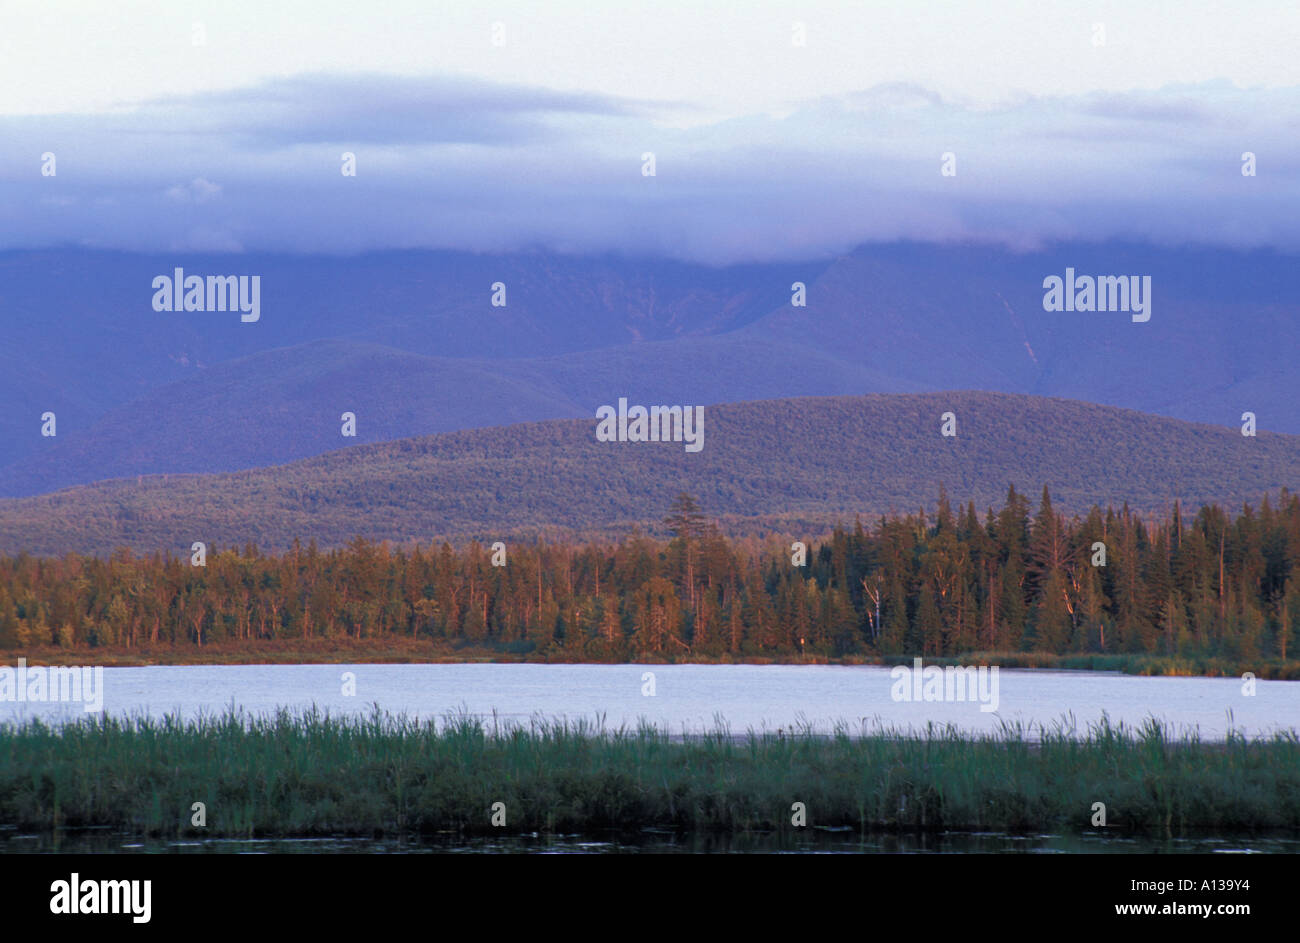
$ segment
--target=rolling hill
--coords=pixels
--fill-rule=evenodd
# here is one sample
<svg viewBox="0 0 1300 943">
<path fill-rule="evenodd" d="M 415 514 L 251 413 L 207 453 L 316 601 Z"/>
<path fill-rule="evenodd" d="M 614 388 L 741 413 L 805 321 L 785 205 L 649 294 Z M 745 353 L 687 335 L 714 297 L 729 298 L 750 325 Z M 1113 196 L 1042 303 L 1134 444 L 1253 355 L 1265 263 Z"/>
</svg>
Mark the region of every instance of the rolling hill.
<svg viewBox="0 0 1300 943">
<path fill-rule="evenodd" d="M 437 537 L 493 539 L 564 529 L 618 533 L 637 523 L 654 527 L 675 493 L 689 491 L 733 533 L 775 527 L 785 531 L 931 505 L 943 486 L 954 501 L 974 500 L 979 509 L 1002 501 L 1009 482 L 1034 495 L 1046 483 L 1059 509 L 1082 512 L 1095 503 L 1152 510 L 1217 502 L 1236 507 L 1300 485 L 1300 437 L 1262 432 L 1253 439 L 1231 430 L 1067 400 L 980 391 L 769 400 L 705 408 L 704 450 L 692 455 L 679 443 L 597 442 L 594 418 L 537 422 L 359 445 L 277 467 L 213 475 L 153 477 L 105 482 L 36 497 L 0 500 L 0 553 L 109 552 L 118 547 L 184 553 L 193 541 L 284 548 L 295 539 L 339 546 L 354 537 L 423 542 Z M 957 417 L 957 437 L 940 436 L 940 416 L 951 410 Z"/>
<path fill-rule="evenodd" d="M 238 425 L 264 444 L 245 464 L 223 464 L 220 450 L 193 453 L 183 471 L 198 472 L 268 464 L 297 458 L 300 441 L 284 440 L 275 424 L 280 404 L 272 399 L 251 415 L 244 401 L 230 402 L 231 389 L 249 383 L 264 395 L 277 396 L 264 377 L 292 360 L 293 392 L 315 383 L 317 414 L 334 411 L 334 395 L 349 398 L 348 369 L 340 373 L 338 348 L 320 341 L 377 346 L 416 357 L 506 362 L 727 332 L 750 322 L 789 298 L 787 266 L 734 266 L 723 269 L 665 261 L 561 256 L 537 252 L 498 256 L 458 252 L 383 252 L 343 258 L 262 254 L 141 254 L 73 249 L 0 253 L 0 488 L 0 494 L 22 493 L 31 479 L 23 460 L 53 451 L 76 483 L 134 473 L 143 462 L 149 472 L 175 470 L 174 443 L 188 435 L 202 443 L 223 426 Z M 178 265 L 190 274 L 257 274 L 261 280 L 261 319 L 247 325 L 228 312 L 153 312 L 151 280 Z M 476 426 L 476 399 L 441 403 L 451 425 L 396 433 Z M 157 412 L 158 398 L 203 402 L 203 412 Z M 49 409 L 59 416 L 56 440 L 41 439 L 39 416 Z M 499 281 L 508 287 L 506 307 L 492 307 L 490 286 Z M 93 468 L 77 463 L 78 450 L 98 452 Z M 310 455 L 338 445 L 332 439 L 313 446 Z M 502 424 L 521 417 L 497 413 L 489 421 Z M 801 272 L 818 272 L 824 264 L 798 266 Z M 545 419 L 573 414 L 547 411 Z"/>
<path fill-rule="evenodd" d="M 1281 254 L 1110 244 L 1053 246 L 1022 254 L 994 248 L 904 244 L 865 246 L 836 259 L 720 268 L 643 259 L 569 257 L 539 252 L 497 256 L 447 252 L 389 252 L 342 258 L 241 255 L 151 256 L 75 249 L 0 255 L 0 496 L 32 495 L 62 487 L 133 475 L 222 472 L 280 464 L 339 448 L 339 414 L 354 411 L 361 443 L 529 421 L 587 416 L 620 394 L 666 402 L 727 403 L 774 398 L 975 389 L 1076 399 L 1235 429 L 1244 411 L 1255 412 L 1261 429 L 1300 434 L 1300 266 Z M 261 274 L 263 318 L 252 325 L 221 313 L 151 311 L 150 279 L 179 263 L 189 272 Z M 1042 279 L 1069 267 L 1092 273 L 1148 273 L 1153 281 L 1152 319 L 1136 325 L 1123 313 L 1043 311 Z M 41 438 L 39 416 L 49 409 L 58 414 L 58 437 Z M 490 285 L 508 284 L 508 306 L 491 307 Z M 790 305 L 792 282 L 807 283 L 807 307 Z"/>
<path fill-rule="evenodd" d="M 173 383 L 109 412 L 85 432 L 45 440 L 3 474 L 4 492 L 26 496 L 108 477 L 240 470 L 307 457 L 349 445 L 522 422 L 593 415 L 596 406 L 625 395 L 644 402 L 724 403 L 737 389 L 753 399 L 822 393 L 825 389 L 921 390 L 921 384 L 898 382 L 881 373 L 820 352 L 755 339 L 706 337 L 684 341 L 663 341 L 555 357 L 496 361 L 430 357 L 358 341 L 326 340 L 256 354 L 210 367 L 201 379 Z M 342 437 L 340 417 L 345 410 L 357 417 L 355 439 Z"/>
</svg>

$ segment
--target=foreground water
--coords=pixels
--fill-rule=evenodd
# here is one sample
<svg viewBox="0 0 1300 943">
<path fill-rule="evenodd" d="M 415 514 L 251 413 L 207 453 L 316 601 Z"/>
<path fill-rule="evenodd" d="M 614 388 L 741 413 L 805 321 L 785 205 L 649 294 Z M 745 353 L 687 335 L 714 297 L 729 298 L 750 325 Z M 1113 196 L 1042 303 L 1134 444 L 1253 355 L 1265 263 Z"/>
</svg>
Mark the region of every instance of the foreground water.
<svg viewBox="0 0 1300 943">
<path fill-rule="evenodd" d="M 370 713 L 374 708 L 420 718 L 440 718 L 462 712 L 482 717 L 486 723 L 526 723 L 535 718 L 599 721 L 613 729 L 648 723 L 672 733 L 699 733 L 726 725 L 734 733 L 787 731 L 802 724 L 827 733 L 838 724 L 857 734 L 879 729 L 922 730 L 929 724 L 950 725 L 967 732 L 994 731 L 1004 722 L 1035 728 L 1058 726 L 1064 718 L 1081 730 L 1103 716 L 1135 726 L 1154 716 L 1177 733 L 1198 733 L 1203 739 L 1223 739 L 1230 731 L 1252 737 L 1300 728 L 1300 683 L 1258 680 L 1250 696 L 1239 679 L 1143 677 L 1104 672 L 1001 670 L 986 702 L 896 701 L 897 687 L 889 667 L 865 666 L 442 664 L 436 665 L 168 666 L 103 669 L 102 710 L 111 714 L 183 715 L 219 714 L 233 707 L 251 713 L 319 708 L 334 714 Z M 57 722 L 87 716 L 84 704 L 0 701 L 0 722 L 38 717 Z"/>
<path fill-rule="evenodd" d="M 996 832 L 951 832 L 860 835 L 852 829 L 816 829 L 805 835 L 762 833 L 676 835 L 657 830 L 594 839 L 590 836 L 565 835 L 494 838 L 448 837 L 445 841 L 347 838 L 167 840 L 141 839 L 104 830 L 31 834 L 0 828 L 0 853 L 134 853 L 227 854 L 482 853 L 599 854 L 618 853 L 785 853 L 954 854 L 971 853 L 1045 854 L 1221 854 L 1300 853 L 1300 836 L 1211 836 L 1187 838 L 1164 838 L 1149 836 L 1104 836 L 1094 832 L 1085 833 L 1016 835 Z"/>
</svg>

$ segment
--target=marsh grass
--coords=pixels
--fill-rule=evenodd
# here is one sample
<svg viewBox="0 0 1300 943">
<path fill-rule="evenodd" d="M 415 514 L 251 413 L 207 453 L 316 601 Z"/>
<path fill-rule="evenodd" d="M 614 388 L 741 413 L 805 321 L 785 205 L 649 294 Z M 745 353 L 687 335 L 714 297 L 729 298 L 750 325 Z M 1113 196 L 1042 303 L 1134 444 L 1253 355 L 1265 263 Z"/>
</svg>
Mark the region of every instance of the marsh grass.
<svg viewBox="0 0 1300 943">
<path fill-rule="evenodd" d="M 528 642 L 476 646 L 467 642 L 386 637 L 360 640 L 338 637 L 325 639 L 277 639 L 243 643 L 220 641 L 203 645 L 163 643 L 128 646 L 81 647 L 31 646 L 21 652 L 29 664 L 74 666 L 88 664 L 116 667 L 167 665 L 298 664 L 576 663 L 725 664 L 776 664 L 911 665 L 915 656 L 851 654 L 836 658 L 823 655 L 724 655 L 716 657 L 670 652 L 627 661 L 613 654 L 603 658 L 561 648 L 542 650 Z M 1013 652 L 990 651 L 943 657 L 925 656 L 926 665 L 997 665 L 1003 668 L 1115 671 L 1134 675 L 1238 677 L 1247 671 L 1264 680 L 1300 680 L 1300 661 L 1132 654 Z M 16 664 L 19 652 L 0 653 L 0 664 Z"/>
<path fill-rule="evenodd" d="M 1221 742 L 1202 742 L 1192 733 L 1175 734 L 1153 720 L 1136 729 L 1105 721 L 1079 732 L 1069 717 L 1044 730 L 1005 725 L 997 733 L 973 736 L 934 726 L 922 733 L 854 735 L 847 727 L 820 736 L 810 729 L 737 736 L 721 725 L 715 733 L 680 737 L 648 727 L 607 730 L 602 720 L 513 724 L 461 714 L 423 722 L 387 714 L 335 717 L 314 710 L 257 717 L 235 712 L 193 719 L 104 716 L 58 727 L 35 720 L 0 727 L 0 824 L 26 829 L 107 827 L 138 835 L 254 836 L 595 833 L 656 827 L 687 831 L 791 830 L 791 804 L 806 803 L 809 826 L 845 826 L 862 831 L 934 829 L 1041 831 L 1089 828 L 1094 802 L 1105 802 L 1110 829 L 1173 834 L 1300 828 L 1300 739 L 1292 732 L 1254 741 L 1236 734 Z M 191 805 L 206 803 L 207 828 L 191 828 Z M 506 803 L 506 828 L 490 826 L 494 802 Z"/>
<path fill-rule="evenodd" d="M 1059 654 L 1035 652 L 974 652 L 957 656 L 924 658 L 927 665 L 996 665 L 1002 668 L 1109 671 L 1141 676 L 1218 677 L 1241 677 L 1247 670 L 1262 680 L 1300 680 L 1300 661 L 1238 660 L 1214 657 L 1170 656 L 1165 655 L 1078 653 Z M 912 665 L 913 655 L 887 655 L 878 660 L 885 665 Z"/>
</svg>

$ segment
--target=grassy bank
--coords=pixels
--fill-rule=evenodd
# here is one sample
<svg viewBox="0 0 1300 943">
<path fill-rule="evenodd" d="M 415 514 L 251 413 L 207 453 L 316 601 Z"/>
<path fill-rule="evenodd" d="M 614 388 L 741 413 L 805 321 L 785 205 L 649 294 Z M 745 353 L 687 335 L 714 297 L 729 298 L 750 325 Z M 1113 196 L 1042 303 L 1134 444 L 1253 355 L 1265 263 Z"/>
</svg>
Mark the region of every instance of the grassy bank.
<svg viewBox="0 0 1300 943">
<path fill-rule="evenodd" d="M 1252 661 L 1214 657 L 1190 657 L 1132 654 L 1100 654 L 1094 653 L 1056 654 L 1017 652 L 977 652 L 955 657 L 924 658 L 926 664 L 947 665 L 995 665 L 1005 669 L 1035 669 L 1111 671 L 1144 676 L 1173 676 L 1240 677 L 1248 671 L 1258 678 L 1274 680 L 1300 680 L 1300 661 L 1256 660 Z M 911 665 L 913 656 L 884 656 L 879 663 Z"/>
<path fill-rule="evenodd" d="M 792 803 L 806 804 L 808 826 L 847 826 L 861 831 L 926 829 L 1057 830 L 1090 828 L 1094 802 L 1105 802 L 1109 829 L 1178 835 L 1197 832 L 1300 828 L 1300 740 L 1293 734 L 1259 742 L 1235 737 L 1222 744 L 1174 739 L 1155 725 L 1136 731 L 1103 724 L 1074 740 L 1057 731 L 1032 741 L 1015 729 L 973 739 L 942 730 L 922 737 L 773 736 L 740 738 L 725 732 L 681 741 L 649 730 L 602 732 L 591 727 L 547 725 L 486 731 L 465 717 L 418 724 L 398 718 L 338 719 L 310 713 L 263 718 L 220 717 L 195 722 L 98 719 L 60 728 L 32 722 L 0 729 L 0 824 L 32 830 L 105 826 L 141 835 L 247 836 L 580 833 L 657 827 L 699 832 L 790 831 Z M 207 828 L 190 826 L 194 802 L 206 803 Z M 492 827 L 492 805 L 505 802 L 506 827 Z"/>
<path fill-rule="evenodd" d="M 243 644 L 216 643 L 198 647 L 188 643 L 80 648 L 41 646 L 0 653 L 0 664 L 13 664 L 22 656 L 32 665 L 100 665 L 113 668 L 164 665 L 285 664 L 544 663 L 626 663 L 620 658 L 601 659 L 579 656 L 562 648 L 543 650 L 516 645 L 468 645 L 401 638 L 337 639 L 276 639 Z M 1005 668 L 1118 671 L 1132 675 L 1238 677 L 1249 671 L 1260 679 L 1300 680 L 1300 661 L 1250 660 L 1175 657 L 1131 654 L 1055 654 L 1020 652 L 979 652 L 953 657 L 924 657 L 927 665 L 995 665 Z M 633 663 L 670 664 L 766 664 L 911 665 L 914 655 L 853 655 L 835 659 L 815 655 L 786 657 L 727 655 L 719 657 L 662 653 L 637 659 Z"/>
</svg>

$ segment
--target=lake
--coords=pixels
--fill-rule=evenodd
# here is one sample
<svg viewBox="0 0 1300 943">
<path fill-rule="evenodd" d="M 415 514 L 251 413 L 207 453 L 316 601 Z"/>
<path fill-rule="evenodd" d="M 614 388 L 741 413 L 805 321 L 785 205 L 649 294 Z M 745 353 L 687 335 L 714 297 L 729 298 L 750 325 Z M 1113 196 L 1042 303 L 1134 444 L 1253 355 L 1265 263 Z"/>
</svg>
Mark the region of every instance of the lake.
<svg viewBox="0 0 1300 943">
<path fill-rule="evenodd" d="M 103 668 L 103 708 L 109 714 L 215 714 L 233 707 L 252 713 L 318 707 L 334 714 L 385 711 L 426 719 L 464 712 L 499 722 L 527 723 L 531 718 L 601 720 L 608 729 L 648 723 L 674 734 L 700 733 L 725 725 L 734 733 L 787 731 L 800 724 L 827 733 L 839 722 L 857 734 L 880 729 L 923 730 L 928 724 L 951 725 L 965 732 L 995 731 L 1003 721 L 1050 728 L 1069 716 L 1080 731 L 1103 716 L 1135 726 L 1154 715 L 1178 733 L 1197 731 L 1203 739 L 1223 739 L 1230 729 L 1251 737 L 1300 728 L 1300 683 L 1257 680 L 1253 697 L 1245 695 L 1241 679 L 1130 676 L 1117 673 L 1009 669 L 998 671 L 992 699 L 959 701 L 925 700 L 920 682 L 900 684 L 911 700 L 894 700 L 901 686 L 888 667 L 856 666 L 435 664 L 429 665 L 174 666 Z M 0 701 L 0 722 L 38 716 L 53 722 L 87 716 L 81 704 Z"/>
<path fill-rule="evenodd" d="M 606 836 L 578 835 L 540 835 L 499 837 L 449 837 L 442 840 L 324 837 L 288 839 L 148 839 L 103 828 L 33 833 L 0 827 L 0 853 L 157 854 L 347 854 L 518 853 L 553 854 L 686 853 L 1014 854 L 1300 854 L 1300 835 L 1212 835 L 1174 838 L 1155 835 L 1107 835 L 1096 830 L 1065 833 L 937 832 L 860 835 L 855 829 L 813 827 L 807 834 L 775 833 L 670 833 L 661 829 Z"/>
</svg>

